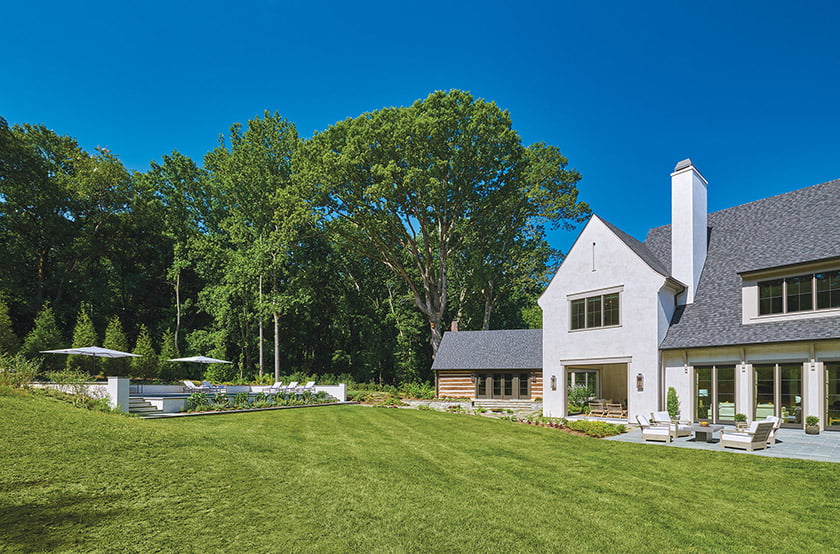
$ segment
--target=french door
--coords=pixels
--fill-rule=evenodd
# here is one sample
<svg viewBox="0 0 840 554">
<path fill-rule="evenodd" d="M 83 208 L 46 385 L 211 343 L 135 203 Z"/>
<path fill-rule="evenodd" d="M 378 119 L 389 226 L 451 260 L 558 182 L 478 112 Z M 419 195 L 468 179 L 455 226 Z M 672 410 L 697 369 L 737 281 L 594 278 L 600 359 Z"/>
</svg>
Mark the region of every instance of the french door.
<svg viewBox="0 0 840 554">
<path fill-rule="evenodd" d="M 765 419 L 766 416 L 771 415 L 781 418 L 783 426 L 794 427 L 802 427 L 803 421 L 802 417 L 803 385 L 802 379 L 803 363 L 795 364 L 757 364 L 753 366 L 755 380 L 753 416 L 755 420 Z"/>
<path fill-rule="evenodd" d="M 530 399 L 530 381 L 528 373 L 480 373 L 476 375 L 476 397 L 488 399 Z"/>
<path fill-rule="evenodd" d="M 736 413 L 735 398 L 735 364 L 724 366 L 703 366 L 695 367 L 695 417 L 696 421 L 732 422 Z"/>
<path fill-rule="evenodd" d="M 826 393 L 825 414 L 824 423 L 827 428 L 834 429 L 840 429 L 840 362 L 827 362 L 824 364 L 826 379 Z"/>
</svg>

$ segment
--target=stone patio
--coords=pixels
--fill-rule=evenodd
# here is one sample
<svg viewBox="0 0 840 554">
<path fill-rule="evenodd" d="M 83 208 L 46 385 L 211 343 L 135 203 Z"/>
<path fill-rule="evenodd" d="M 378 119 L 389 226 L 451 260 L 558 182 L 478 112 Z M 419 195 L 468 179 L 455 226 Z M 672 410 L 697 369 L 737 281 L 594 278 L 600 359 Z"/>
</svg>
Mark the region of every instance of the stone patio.
<svg viewBox="0 0 840 554">
<path fill-rule="evenodd" d="M 715 433 L 715 438 L 713 443 L 694 440 L 694 436 L 674 439 L 671 443 L 659 442 L 646 442 L 642 440 L 640 428 L 632 427 L 628 433 L 605 439 L 623 442 L 638 443 L 644 443 L 653 446 L 701 449 L 720 452 L 749 454 L 768 457 L 799 459 L 828 462 L 840 463 L 840 432 L 824 431 L 817 435 L 807 435 L 802 429 L 789 429 L 783 428 L 778 431 L 777 443 L 765 449 L 752 452 L 730 448 L 722 448 L 719 444 L 719 433 Z"/>
</svg>

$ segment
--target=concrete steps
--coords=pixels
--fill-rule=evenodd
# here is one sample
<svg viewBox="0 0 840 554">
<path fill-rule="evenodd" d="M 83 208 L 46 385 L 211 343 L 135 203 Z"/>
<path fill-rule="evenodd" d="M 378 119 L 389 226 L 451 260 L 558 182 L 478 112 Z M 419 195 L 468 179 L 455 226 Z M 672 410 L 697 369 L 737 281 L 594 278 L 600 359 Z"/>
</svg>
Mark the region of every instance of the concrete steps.
<svg viewBox="0 0 840 554">
<path fill-rule="evenodd" d="M 473 401 L 473 407 L 481 407 L 490 410 L 498 409 L 520 411 L 530 411 L 534 410 L 534 402 L 530 400 L 508 399 L 477 399 Z"/>
<path fill-rule="evenodd" d="M 129 413 L 134 413 L 142 415 L 149 415 L 162 413 L 162 411 L 143 398 L 130 398 L 129 403 Z"/>
</svg>

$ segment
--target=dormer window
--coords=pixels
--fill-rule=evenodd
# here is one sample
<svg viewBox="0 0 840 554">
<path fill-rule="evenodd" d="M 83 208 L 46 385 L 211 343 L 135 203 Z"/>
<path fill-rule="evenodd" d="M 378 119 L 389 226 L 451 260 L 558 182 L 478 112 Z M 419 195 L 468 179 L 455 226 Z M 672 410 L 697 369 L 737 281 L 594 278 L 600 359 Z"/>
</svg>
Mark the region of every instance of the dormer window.
<svg viewBox="0 0 840 554">
<path fill-rule="evenodd" d="M 792 313 L 835 308 L 840 308 L 840 271 L 835 270 L 762 281 L 758 282 L 759 306 L 759 315 L 766 315 Z"/>
</svg>

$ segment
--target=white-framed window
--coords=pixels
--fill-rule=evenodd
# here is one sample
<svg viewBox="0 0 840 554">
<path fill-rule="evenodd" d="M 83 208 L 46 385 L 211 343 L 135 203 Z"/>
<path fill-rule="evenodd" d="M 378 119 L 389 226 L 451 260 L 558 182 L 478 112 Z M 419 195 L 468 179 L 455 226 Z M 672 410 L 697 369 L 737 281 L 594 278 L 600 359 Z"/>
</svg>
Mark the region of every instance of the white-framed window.
<svg viewBox="0 0 840 554">
<path fill-rule="evenodd" d="M 570 299 L 570 330 L 577 330 L 606 327 L 620 326 L 620 295 L 618 291 L 609 293 Z"/>
</svg>

